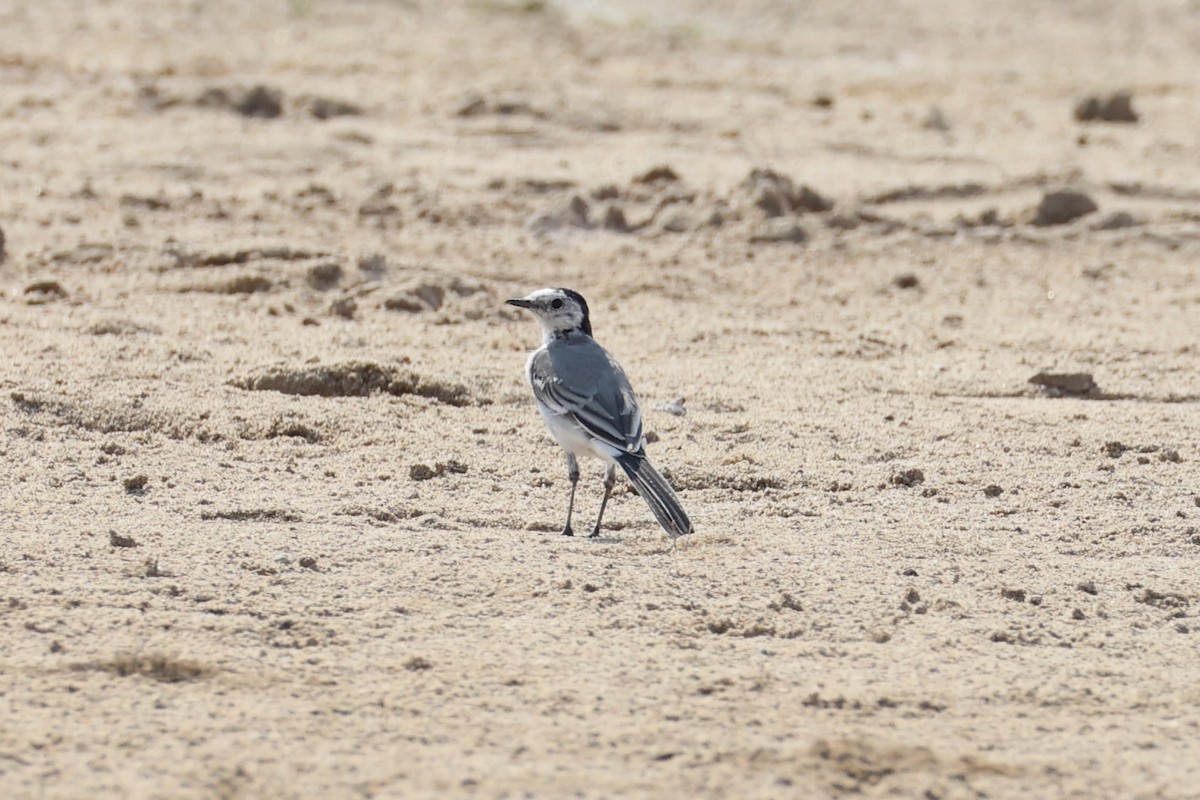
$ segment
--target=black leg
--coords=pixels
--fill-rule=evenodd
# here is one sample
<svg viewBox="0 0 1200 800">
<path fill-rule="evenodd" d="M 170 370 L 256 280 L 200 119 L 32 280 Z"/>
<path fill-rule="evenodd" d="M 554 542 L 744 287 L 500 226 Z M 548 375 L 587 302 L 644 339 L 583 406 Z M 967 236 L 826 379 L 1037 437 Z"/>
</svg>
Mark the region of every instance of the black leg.
<svg viewBox="0 0 1200 800">
<path fill-rule="evenodd" d="M 576 488 L 580 475 L 577 459 L 573 454 L 568 454 L 567 459 L 568 475 L 571 485 L 570 496 L 566 523 L 562 534 L 568 536 L 573 536 L 574 532 L 571 523 Z"/>
<path fill-rule="evenodd" d="M 609 465 L 604 483 L 605 491 L 599 513 L 593 530 L 590 536 L 592 538 L 600 536 L 602 518 L 608 501 L 615 484 L 615 466 Z"/>
</svg>

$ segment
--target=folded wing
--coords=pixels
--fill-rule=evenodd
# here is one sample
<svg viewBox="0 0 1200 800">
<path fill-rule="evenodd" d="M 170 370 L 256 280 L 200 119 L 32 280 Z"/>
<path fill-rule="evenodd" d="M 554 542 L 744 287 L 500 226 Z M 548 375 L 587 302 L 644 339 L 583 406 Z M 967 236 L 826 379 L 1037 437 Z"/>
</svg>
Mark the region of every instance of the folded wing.
<svg viewBox="0 0 1200 800">
<path fill-rule="evenodd" d="M 622 369 L 608 353 L 590 338 L 580 337 L 575 341 L 555 342 L 535 355 L 530 364 L 530 378 L 535 397 L 555 413 L 570 417 L 597 440 L 625 453 L 640 454 L 644 449 L 643 425 L 637 399 Z"/>
</svg>

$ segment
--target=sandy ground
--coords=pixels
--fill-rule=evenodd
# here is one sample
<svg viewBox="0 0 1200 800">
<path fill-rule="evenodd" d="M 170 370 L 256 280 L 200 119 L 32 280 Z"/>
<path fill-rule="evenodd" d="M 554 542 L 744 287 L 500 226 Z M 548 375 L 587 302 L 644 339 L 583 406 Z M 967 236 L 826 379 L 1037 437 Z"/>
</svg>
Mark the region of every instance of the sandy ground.
<svg viewBox="0 0 1200 800">
<path fill-rule="evenodd" d="M 1200 5 L 1162 0 L 811 2 L 470 1 L 57 2 L 0 5 L 0 348 L 0 549 L 0 795 L 5 798 L 582 797 L 1200 797 Z M 590 298 L 597 337 L 623 361 L 644 402 L 653 458 L 674 480 L 698 532 L 671 544 L 635 494 L 619 490 L 601 540 L 558 537 L 568 490 L 564 465 L 535 412 L 521 371 L 537 327 L 502 300 L 545 285 L 571 286 Z M 1081 96 L 1130 90 L 1138 122 L 1078 122 L 1071 113 Z M 1039 372 L 1090 373 L 1097 385 L 1081 397 L 1028 383 Z M 584 523 L 599 505 L 601 467 L 587 464 L 579 497 Z M 1075 220 L 1038 207 L 1047 192 L 1083 192 Z M 686 417 L 654 409 L 683 396 Z"/>
</svg>

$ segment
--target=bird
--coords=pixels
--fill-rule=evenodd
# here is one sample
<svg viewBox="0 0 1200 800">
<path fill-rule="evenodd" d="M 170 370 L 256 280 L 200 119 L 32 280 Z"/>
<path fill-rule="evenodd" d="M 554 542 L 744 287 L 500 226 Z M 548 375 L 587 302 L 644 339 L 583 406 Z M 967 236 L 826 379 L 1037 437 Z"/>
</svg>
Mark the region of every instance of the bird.
<svg viewBox="0 0 1200 800">
<path fill-rule="evenodd" d="M 654 467 L 645 453 L 646 444 L 639 402 L 620 364 L 594 338 L 587 301 L 578 292 L 563 288 L 544 288 L 506 303 L 532 312 L 542 327 L 543 344 L 528 357 L 526 370 L 538 408 L 551 435 L 566 453 L 568 476 L 571 486 L 564 535 L 573 536 L 572 519 L 577 484 L 580 478 L 579 457 L 596 457 L 606 464 L 603 501 L 590 537 L 599 537 L 605 509 L 615 484 L 617 467 L 621 468 L 664 530 L 673 538 L 693 532 L 693 526 L 670 484 Z"/>
</svg>

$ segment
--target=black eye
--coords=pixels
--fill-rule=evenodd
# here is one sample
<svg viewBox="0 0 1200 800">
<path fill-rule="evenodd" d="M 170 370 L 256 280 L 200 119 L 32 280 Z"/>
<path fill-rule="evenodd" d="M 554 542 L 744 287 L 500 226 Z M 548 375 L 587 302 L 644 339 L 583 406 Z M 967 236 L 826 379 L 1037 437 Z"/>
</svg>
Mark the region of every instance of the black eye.
<svg viewBox="0 0 1200 800">
<path fill-rule="evenodd" d="M 560 299 L 555 299 L 550 304 L 551 308 L 556 309 L 560 309 L 563 305 L 563 301 Z"/>
</svg>

